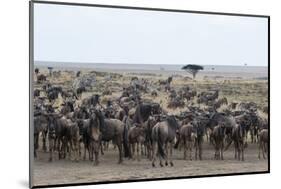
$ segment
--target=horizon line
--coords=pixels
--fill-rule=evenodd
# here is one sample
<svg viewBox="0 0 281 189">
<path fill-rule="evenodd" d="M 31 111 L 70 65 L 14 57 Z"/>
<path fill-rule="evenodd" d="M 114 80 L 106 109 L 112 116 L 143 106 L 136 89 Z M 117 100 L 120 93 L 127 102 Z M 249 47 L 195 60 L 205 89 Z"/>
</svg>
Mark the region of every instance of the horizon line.
<svg viewBox="0 0 281 189">
<path fill-rule="evenodd" d="M 183 64 L 168 64 L 164 63 L 162 64 L 144 63 L 129 63 L 111 62 L 80 62 L 76 61 L 72 62 L 68 61 L 57 61 L 39 60 L 34 60 L 34 64 L 35 66 L 35 62 L 44 62 L 59 63 L 76 64 L 117 64 L 134 65 L 186 65 L 189 63 Z M 268 65 L 237 65 L 217 64 L 197 64 L 195 65 L 210 66 L 232 66 L 249 67 L 268 67 Z M 191 62 L 190 64 L 192 64 Z"/>
</svg>

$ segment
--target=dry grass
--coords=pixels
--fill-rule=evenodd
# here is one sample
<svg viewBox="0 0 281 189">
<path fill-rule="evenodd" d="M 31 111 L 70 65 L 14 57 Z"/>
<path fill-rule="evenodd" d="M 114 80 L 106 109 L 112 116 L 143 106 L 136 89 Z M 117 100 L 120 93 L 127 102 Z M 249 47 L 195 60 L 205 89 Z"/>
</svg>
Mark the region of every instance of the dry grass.
<svg viewBox="0 0 281 189">
<path fill-rule="evenodd" d="M 214 89 L 220 89 L 219 98 L 226 97 L 229 103 L 234 102 L 255 102 L 260 107 L 266 106 L 268 103 L 268 82 L 264 80 L 244 79 L 225 79 L 227 78 L 219 79 L 203 79 L 203 77 L 199 78 L 196 80 L 187 80 L 182 77 L 175 77 L 170 85 L 176 90 L 184 86 L 188 86 L 194 89 L 199 93 L 203 91 L 208 91 Z M 112 89 L 112 95 L 102 96 L 101 100 L 104 105 L 108 99 L 115 99 L 120 96 L 122 90 L 122 86 L 128 86 L 132 77 L 137 75 L 130 73 L 124 73 L 122 77 L 118 78 L 114 78 L 110 81 L 106 82 L 104 76 L 97 76 L 97 85 L 90 91 L 82 94 L 82 99 L 87 97 L 93 94 L 102 94 L 103 89 Z M 169 99 L 168 97 L 169 93 L 162 91 L 157 91 L 158 95 L 157 97 L 152 97 L 150 93 L 143 94 L 143 98 L 151 100 L 160 104 L 162 108 L 166 109 L 167 111 L 175 114 L 187 109 L 183 108 L 170 109 L 167 107 Z M 71 71 L 61 71 L 61 77 L 57 78 L 47 78 L 50 82 L 56 85 L 63 85 L 63 88 L 70 89 L 73 81 L 75 78 L 75 72 Z M 137 77 L 148 79 L 152 84 L 151 90 L 157 89 L 158 85 L 158 80 L 162 80 L 167 79 L 167 75 L 157 73 L 153 75 L 149 74 L 144 74 L 138 73 Z M 195 97 L 192 101 L 186 102 L 186 106 L 188 106 L 192 103 L 203 108 L 205 108 L 201 105 L 197 105 Z M 48 69 L 40 69 L 40 73 L 48 75 Z M 87 74 L 93 70 L 83 70 L 81 74 Z M 217 111 L 222 111 L 228 108 L 224 105 Z M 61 100 L 55 104 L 58 105 L 61 103 Z"/>
</svg>

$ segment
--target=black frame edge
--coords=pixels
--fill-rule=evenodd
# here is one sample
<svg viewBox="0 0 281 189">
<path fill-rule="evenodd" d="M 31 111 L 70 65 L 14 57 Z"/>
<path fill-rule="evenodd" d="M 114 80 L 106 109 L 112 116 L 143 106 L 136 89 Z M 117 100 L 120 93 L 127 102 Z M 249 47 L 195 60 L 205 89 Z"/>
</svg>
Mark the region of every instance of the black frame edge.
<svg viewBox="0 0 281 189">
<path fill-rule="evenodd" d="M 114 5 L 94 4 L 87 3 L 83 3 L 63 2 L 49 1 L 35 0 L 31 0 L 33 3 L 44 4 L 66 5 L 73 6 L 81 6 L 92 7 L 111 8 L 130 9 L 139 10 L 156 11 L 175 12 L 189 13 L 200 14 L 222 15 L 227 16 L 235 16 L 250 17 L 254 17 L 267 18 L 271 16 L 267 15 L 250 14 L 236 13 L 219 12 L 207 11 L 197 11 L 193 10 L 175 9 L 158 8 L 140 7 L 128 6 Z"/>
</svg>

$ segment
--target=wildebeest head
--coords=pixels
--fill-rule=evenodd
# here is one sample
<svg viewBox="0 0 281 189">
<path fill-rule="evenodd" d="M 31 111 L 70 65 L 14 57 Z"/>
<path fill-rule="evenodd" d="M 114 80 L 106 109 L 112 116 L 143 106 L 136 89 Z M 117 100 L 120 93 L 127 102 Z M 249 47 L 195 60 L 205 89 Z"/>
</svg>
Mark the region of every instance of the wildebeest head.
<svg viewBox="0 0 281 189">
<path fill-rule="evenodd" d="M 156 103 L 154 103 L 151 105 L 152 109 L 151 107 L 151 112 L 153 115 L 156 114 L 161 114 L 162 113 L 161 109 L 160 104 Z"/>
<path fill-rule="evenodd" d="M 205 131 L 205 127 L 206 123 L 204 121 L 206 120 L 202 120 L 198 119 L 193 121 L 192 120 L 193 129 L 195 130 L 194 134 L 195 133 L 197 137 L 200 137 L 204 135 Z"/>
<path fill-rule="evenodd" d="M 177 131 L 180 127 L 177 120 L 176 120 L 175 116 L 171 115 L 166 117 L 168 118 L 166 119 L 168 123 L 169 126 L 176 129 Z"/>
</svg>

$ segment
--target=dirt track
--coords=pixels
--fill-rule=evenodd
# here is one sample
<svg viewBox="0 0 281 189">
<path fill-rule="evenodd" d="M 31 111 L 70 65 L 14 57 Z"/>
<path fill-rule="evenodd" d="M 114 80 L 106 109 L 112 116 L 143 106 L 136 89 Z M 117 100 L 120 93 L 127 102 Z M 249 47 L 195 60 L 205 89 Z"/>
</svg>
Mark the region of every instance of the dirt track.
<svg viewBox="0 0 281 189">
<path fill-rule="evenodd" d="M 249 144 L 249 145 L 245 152 L 245 162 L 234 160 L 234 152 L 233 148 L 229 148 L 224 155 L 225 160 L 221 161 L 213 160 L 213 156 L 214 152 L 213 147 L 208 144 L 204 144 L 203 149 L 203 161 L 195 161 L 183 160 L 183 151 L 174 150 L 174 167 L 165 167 L 161 168 L 158 163 L 156 168 L 152 168 L 150 161 L 143 157 L 139 163 L 137 160 L 125 160 L 123 164 L 117 164 L 117 160 L 118 152 L 110 147 L 108 151 L 105 151 L 105 155 L 101 156 L 99 166 L 93 166 L 93 163 L 87 160 L 86 161 L 74 162 L 68 159 L 64 160 L 58 160 L 57 155 L 53 162 L 48 162 L 48 153 L 45 153 L 40 150 L 38 152 L 38 158 L 34 163 L 34 184 L 37 185 L 58 184 L 87 182 L 110 181 L 120 180 L 160 178 L 182 176 L 209 175 L 227 173 L 236 173 L 266 171 L 268 170 L 268 160 L 259 160 L 257 157 L 257 144 Z"/>
</svg>

